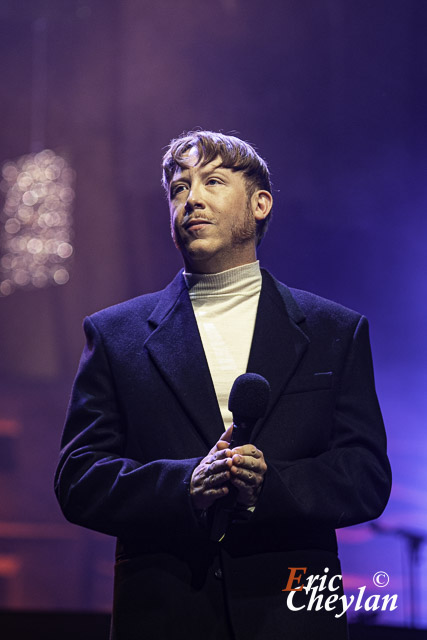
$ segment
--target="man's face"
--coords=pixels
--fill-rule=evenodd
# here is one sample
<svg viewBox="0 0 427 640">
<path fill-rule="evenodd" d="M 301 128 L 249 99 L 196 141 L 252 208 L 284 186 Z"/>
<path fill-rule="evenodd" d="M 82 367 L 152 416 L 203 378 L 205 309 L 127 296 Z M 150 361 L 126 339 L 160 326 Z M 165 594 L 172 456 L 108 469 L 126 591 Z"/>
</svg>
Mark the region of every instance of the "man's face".
<svg viewBox="0 0 427 640">
<path fill-rule="evenodd" d="M 175 244 L 182 253 L 186 270 L 199 273 L 215 273 L 256 260 L 256 228 L 257 208 L 255 204 L 256 196 L 248 197 L 246 180 L 242 172 L 221 167 L 221 160 L 219 156 L 207 165 L 198 164 L 197 150 L 193 148 L 187 154 L 188 168 L 178 168 L 173 177 L 169 189 L 169 202 L 172 234 Z"/>
</svg>

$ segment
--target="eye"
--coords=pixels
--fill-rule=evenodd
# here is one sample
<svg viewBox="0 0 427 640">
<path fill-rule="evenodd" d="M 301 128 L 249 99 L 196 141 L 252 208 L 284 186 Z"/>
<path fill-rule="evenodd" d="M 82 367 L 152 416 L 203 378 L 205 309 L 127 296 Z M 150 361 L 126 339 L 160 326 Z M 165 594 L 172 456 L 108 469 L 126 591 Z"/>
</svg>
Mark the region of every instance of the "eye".
<svg viewBox="0 0 427 640">
<path fill-rule="evenodd" d="M 217 178 L 209 178 L 207 182 L 208 186 L 209 185 L 221 184 L 221 181 Z"/>
<path fill-rule="evenodd" d="M 174 197 L 181 192 L 186 188 L 186 185 L 184 184 L 177 184 L 176 186 L 175 184 L 171 190 L 171 195 L 172 199 Z"/>
</svg>

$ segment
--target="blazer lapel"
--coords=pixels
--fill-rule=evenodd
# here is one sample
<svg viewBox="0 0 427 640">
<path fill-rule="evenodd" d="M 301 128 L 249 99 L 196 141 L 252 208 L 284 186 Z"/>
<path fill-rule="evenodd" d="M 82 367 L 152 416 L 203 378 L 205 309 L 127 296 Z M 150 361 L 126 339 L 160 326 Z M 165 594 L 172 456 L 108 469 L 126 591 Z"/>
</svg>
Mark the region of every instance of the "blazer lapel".
<svg viewBox="0 0 427 640">
<path fill-rule="evenodd" d="M 253 373 L 257 373 L 265 377 L 270 384 L 271 394 L 267 412 L 263 419 L 256 424 L 252 434 L 255 438 L 297 367 L 309 343 L 309 339 L 298 325 L 304 320 L 304 315 L 294 300 L 288 288 L 274 279 L 269 272 L 262 269 L 262 286 L 247 371 Z"/>
<path fill-rule="evenodd" d="M 153 326 L 153 330 L 145 345 L 166 382 L 178 398 L 184 409 L 191 419 L 207 447 L 211 448 L 223 432 L 224 428 L 212 380 L 191 303 L 181 271 L 164 291 L 158 304 L 149 319 L 149 323 Z"/>
</svg>

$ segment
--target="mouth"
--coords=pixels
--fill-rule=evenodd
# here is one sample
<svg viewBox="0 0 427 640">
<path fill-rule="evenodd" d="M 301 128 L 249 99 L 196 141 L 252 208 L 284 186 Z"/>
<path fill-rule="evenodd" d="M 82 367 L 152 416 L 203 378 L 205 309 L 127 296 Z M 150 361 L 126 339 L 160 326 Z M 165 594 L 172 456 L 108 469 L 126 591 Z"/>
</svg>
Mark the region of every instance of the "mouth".
<svg viewBox="0 0 427 640">
<path fill-rule="evenodd" d="M 208 225 L 212 225 L 212 222 L 206 219 L 198 218 L 194 218 L 187 222 L 183 225 L 185 230 L 191 230 L 196 231 L 203 228 Z"/>
</svg>

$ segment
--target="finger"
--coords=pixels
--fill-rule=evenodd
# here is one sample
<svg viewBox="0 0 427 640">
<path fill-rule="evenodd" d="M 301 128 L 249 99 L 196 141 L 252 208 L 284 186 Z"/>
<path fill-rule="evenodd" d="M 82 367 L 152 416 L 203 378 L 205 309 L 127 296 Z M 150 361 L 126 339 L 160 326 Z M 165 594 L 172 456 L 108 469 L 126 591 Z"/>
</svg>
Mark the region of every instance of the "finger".
<svg viewBox="0 0 427 640">
<path fill-rule="evenodd" d="M 221 450 L 228 449 L 229 445 L 229 442 L 227 441 L 218 441 L 216 448 L 217 450 Z"/>
<path fill-rule="evenodd" d="M 213 487 L 217 487 L 228 482 L 230 478 L 230 474 L 227 470 L 223 472 L 217 473 L 207 476 L 206 477 L 204 483 L 205 487 L 209 488 Z"/>
<path fill-rule="evenodd" d="M 238 502 L 246 502 L 247 498 L 252 498 L 257 495 L 260 488 L 259 485 L 254 486 L 248 485 L 236 478 L 230 481 L 230 485 L 238 492 Z M 244 500 L 241 499 L 244 497 Z"/>
<path fill-rule="evenodd" d="M 215 444 L 209 452 L 209 454 L 213 454 L 217 451 L 228 447 L 231 440 L 232 426 L 232 424 L 221 436 L 220 438 Z"/>
<path fill-rule="evenodd" d="M 259 458 L 263 457 L 263 454 L 261 450 L 257 449 L 254 445 L 250 444 L 246 444 L 239 447 L 237 447 L 231 450 L 233 454 L 239 454 L 245 456 L 250 456 L 255 458 Z"/>
<path fill-rule="evenodd" d="M 230 468 L 231 477 L 236 477 L 240 478 L 245 482 L 252 484 L 256 478 L 263 478 L 264 474 L 263 470 L 257 466 L 253 468 L 247 467 L 241 465 L 237 466 L 234 463 Z"/>
<path fill-rule="evenodd" d="M 216 450 L 212 452 L 202 460 L 201 465 L 211 465 L 214 461 L 229 458 L 233 457 L 232 456 L 231 452 L 228 448 L 224 448 L 224 449 L 220 451 Z M 227 446 L 227 443 L 224 444 Z"/>
<path fill-rule="evenodd" d="M 250 486 L 258 486 L 262 484 L 264 480 L 264 473 L 257 472 L 236 468 L 236 470 L 232 467 L 230 471 L 230 481 L 237 479 L 242 481 L 245 485 Z"/>
<path fill-rule="evenodd" d="M 197 487 L 199 490 L 211 487 L 218 486 L 225 483 L 229 481 L 231 475 L 229 470 L 220 470 L 216 473 L 209 473 L 209 468 L 206 468 L 203 470 L 193 478 L 192 486 Z"/>
<path fill-rule="evenodd" d="M 224 496 L 229 492 L 229 488 L 225 485 L 217 488 L 214 487 L 207 490 L 203 488 L 196 489 L 192 494 L 193 500 L 197 506 L 196 508 L 200 508 L 203 509 L 208 508 L 218 499 Z"/>
<path fill-rule="evenodd" d="M 206 475 L 214 475 L 225 472 L 229 473 L 229 469 L 231 468 L 232 464 L 231 459 L 227 457 L 223 459 L 217 459 L 212 462 L 206 469 Z"/>
<path fill-rule="evenodd" d="M 230 449 L 226 448 L 225 449 L 218 451 L 210 457 L 210 460 L 209 464 L 211 465 L 213 462 L 218 461 L 225 461 L 232 458 L 232 454 Z"/>
<path fill-rule="evenodd" d="M 232 467 L 235 467 L 248 470 L 259 474 L 264 475 L 267 469 L 267 466 L 265 462 L 263 457 L 258 459 L 251 456 L 242 456 L 239 454 L 234 454 L 232 457 Z"/>
<path fill-rule="evenodd" d="M 246 468 L 253 470 L 260 470 L 261 466 L 260 465 L 260 461 L 254 457 L 250 456 L 243 456 L 240 454 L 233 454 L 232 457 L 232 464 L 235 466 Z"/>
<path fill-rule="evenodd" d="M 202 492 L 202 495 L 206 498 L 213 501 L 224 496 L 229 492 L 229 487 L 228 489 L 227 485 L 223 485 L 223 486 L 211 488 Z"/>
</svg>

